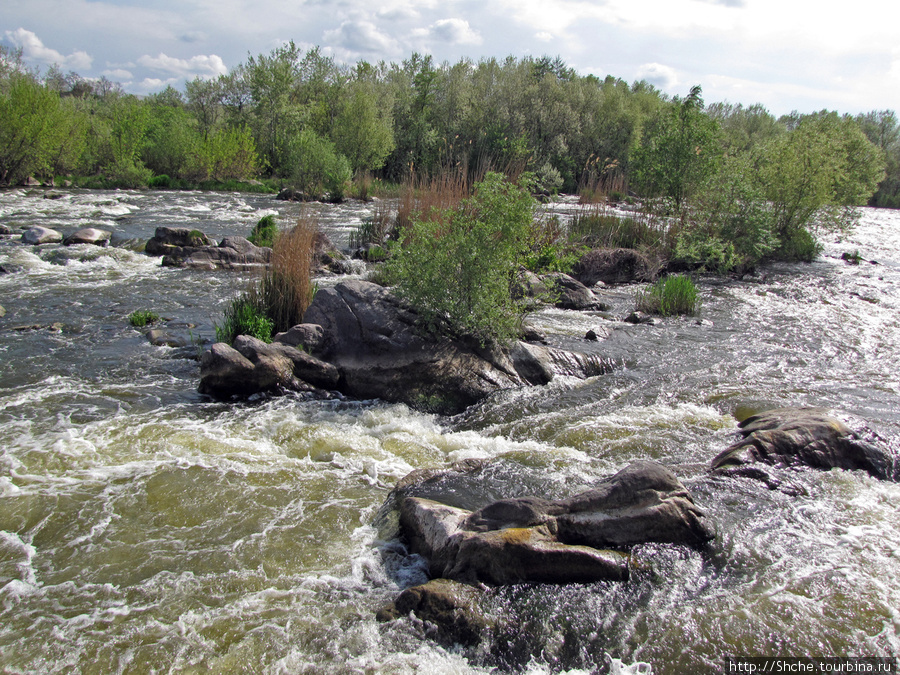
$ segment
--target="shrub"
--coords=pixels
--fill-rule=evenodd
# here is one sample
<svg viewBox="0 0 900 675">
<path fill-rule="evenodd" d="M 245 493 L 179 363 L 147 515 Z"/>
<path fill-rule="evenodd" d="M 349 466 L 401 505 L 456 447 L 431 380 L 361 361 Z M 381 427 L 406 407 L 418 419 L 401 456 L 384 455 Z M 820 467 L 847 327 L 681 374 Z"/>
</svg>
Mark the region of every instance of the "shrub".
<svg viewBox="0 0 900 675">
<path fill-rule="evenodd" d="M 580 243 L 592 248 L 627 248 L 641 250 L 658 250 L 662 248 L 665 239 L 664 234 L 658 227 L 654 227 L 650 216 L 645 215 L 637 218 L 622 218 L 595 206 L 583 209 L 575 214 L 569 226 L 569 241 Z"/>
<path fill-rule="evenodd" d="M 798 229 L 783 235 L 780 247 L 776 250 L 774 256 L 781 260 L 811 262 L 821 253 L 822 247 L 817 241 L 814 235 L 805 229 Z"/>
<path fill-rule="evenodd" d="M 129 321 L 132 326 L 137 328 L 141 328 L 156 322 L 160 319 L 159 315 L 154 312 L 147 310 L 138 310 L 129 315 Z"/>
<path fill-rule="evenodd" d="M 689 277 L 678 275 L 672 275 L 661 279 L 645 290 L 638 293 L 636 300 L 637 309 L 644 312 L 666 316 L 681 314 L 694 314 L 698 308 L 698 295 L 696 287 Z"/>
<path fill-rule="evenodd" d="M 270 214 L 262 217 L 256 224 L 248 238 L 248 240 L 256 246 L 273 247 L 278 231 L 277 223 L 275 216 Z"/>
<path fill-rule="evenodd" d="M 525 187 L 510 182 L 499 174 L 489 173 L 475 188 L 474 195 L 450 209 L 431 208 L 417 217 L 399 233 L 402 244 L 395 246 L 391 259 L 385 264 L 398 281 L 398 293 L 419 311 L 425 321 L 432 329 L 448 324 L 452 331 L 477 338 L 482 344 L 505 341 L 517 335 L 525 309 L 525 299 L 513 297 L 510 290 L 523 256 L 533 218 L 535 202 Z"/>
</svg>

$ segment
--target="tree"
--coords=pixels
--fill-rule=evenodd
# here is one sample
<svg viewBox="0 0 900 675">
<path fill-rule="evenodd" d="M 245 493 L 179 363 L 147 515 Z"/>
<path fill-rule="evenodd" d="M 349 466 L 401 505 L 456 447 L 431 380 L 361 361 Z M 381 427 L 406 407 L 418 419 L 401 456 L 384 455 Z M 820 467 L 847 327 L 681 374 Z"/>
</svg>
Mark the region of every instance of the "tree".
<svg viewBox="0 0 900 675">
<path fill-rule="evenodd" d="M 335 122 L 333 133 L 336 147 L 349 161 L 353 171 L 358 173 L 381 168 L 386 158 L 394 146 L 392 122 L 389 116 L 390 106 L 379 107 L 376 83 L 365 77 L 364 73 L 358 72 L 358 76 L 349 86 L 349 91 L 340 113 Z"/>
<path fill-rule="evenodd" d="M 634 161 L 634 170 L 636 181 L 647 192 L 667 197 L 673 200 L 676 212 L 681 213 L 685 200 L 691 196 L 718 170 L 723 154 L 719 136 L 719 126 L 703 111 L 702 88 L 698 85 L 691 89 L 690 94 L 683 100 L 675 99 L 672 105 L 660 115 L 651 127 L 637 151 Z"/>
<path fill-rule="evenodd" d="M 498 173 L 488 173 L 482 182 L 476 184 L 473 196 L 451 209 L 422 214 L 400 233 L 400 241 L 387 264 L 390 275 L 397 279 L 397 292 L 415 307 L 432 329 L 448 324 L 452 330 L 464 335 L 473 335 L 483 343 L 508 340 L 517 334 L 524 311 L 524 301 L 512 298 L 511 287 L 524 253 L 527 236 L 532 224 L 535 203 L 526 187 L 512 183 Z"/>
</svg>

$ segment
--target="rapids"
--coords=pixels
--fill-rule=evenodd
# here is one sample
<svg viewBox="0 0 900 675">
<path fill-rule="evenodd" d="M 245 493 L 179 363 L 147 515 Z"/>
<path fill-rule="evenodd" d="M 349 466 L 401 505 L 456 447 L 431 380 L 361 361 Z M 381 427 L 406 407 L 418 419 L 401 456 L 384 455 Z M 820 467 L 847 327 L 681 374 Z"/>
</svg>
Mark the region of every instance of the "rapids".
<svg viewBox="0 0 900 675">
<path fill-rule="evenodd" d="M 12 673 L 492 673 L 486 654 L 440 647 L 414 617 L 379 625 L 374 613 L 403 587 L 425 580 L 421 561 L 405 554 L 379 510 L 394 483 L 414 468 L 443 467 L 465 458 L 494 458 L 524 494 L 557 497 L 576 493 L 638 458 L 670 465 L 720 527 L 712 556 L 665 546 L 645 546 L 637 553 L 652 570 L 624 584 L 518 587 L 498 591 L 490 601 L 525 614 L 540 646 L 526 672 L 702 673 L 720 671 L 728 655 L 900 656 L 900 486 L 848 471 L 798 471 L 795 478 L 810 494 L 792 498 L 748 480 L 707 477 L 708 461 L 735 438 L 736 420 L 762 408 L 820 404 L 867 418 L 896 448 L 900 425 L 900 212 L 866 209 L 855 233 L 825 240 L 825 253 L 813 264 L 771 264 L 752 282 L 701 278 L 701 317 L 668 319 L 658 326 L 632 326 L 615 320 L 633 306 L 635 287 L 613 289 L 611 313 L 543 310 L 528 321 L 565 339 L 579 339 L 589 328 L 608 336 L 602 346 L 617 367 L 611 374 L 585 381 L 558 380 L 546 387 L 505 392 L 455 418 L 438 418 L 377 401 L 311 401 L 295 395 L 223 404 L 199 396 L 196 353 L 211 341 L 223 307 L 247 282 L 246 274 L 168 269 L 138 251 L 159 224 L 199 228 L 216 240 L 227 234 L 247 235 L 260 216 L 276 212 L 285 223 L 301 209 L 266 196 L 190 192 L 16 190 L 0 191 L 0 222 L 15 232 L 0 239 L 0 399 L 0 671 Z M 23 245 L 15 234 L 35 224 L 69 233 L 90 225 L 114 232 L 110 248 Z M 350 202 L 340 206 L 316 205 L 322 227 L 340 246 L 373 207 Z M 183 347 L 154 347 L 126 318 L 135 310 L 154 310 L 187 339 Z M 839 258 L 856 250 L 865 260 L 856 266 Z M 565 218 L 572 204 L 552 206 Z"/>
</svg>

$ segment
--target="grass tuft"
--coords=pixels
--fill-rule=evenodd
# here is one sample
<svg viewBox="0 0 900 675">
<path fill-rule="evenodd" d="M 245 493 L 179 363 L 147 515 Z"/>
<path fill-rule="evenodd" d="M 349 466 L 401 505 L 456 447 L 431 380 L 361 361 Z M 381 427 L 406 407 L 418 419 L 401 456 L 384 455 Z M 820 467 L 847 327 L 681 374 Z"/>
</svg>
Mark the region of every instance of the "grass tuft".
<svg viewBox="0 0 900 675">
<path fill-rule="evenodd" d="M 695 285 L 689 277 L 681 275 L 673 275 L 662 278 L 645 290 L 638 293 L 636 300 L 637 309 L 647 313 L 668 316 L 684 314 L 691 315 L 695 314 L 699 308 L 698 293 Z"/>
</svg>

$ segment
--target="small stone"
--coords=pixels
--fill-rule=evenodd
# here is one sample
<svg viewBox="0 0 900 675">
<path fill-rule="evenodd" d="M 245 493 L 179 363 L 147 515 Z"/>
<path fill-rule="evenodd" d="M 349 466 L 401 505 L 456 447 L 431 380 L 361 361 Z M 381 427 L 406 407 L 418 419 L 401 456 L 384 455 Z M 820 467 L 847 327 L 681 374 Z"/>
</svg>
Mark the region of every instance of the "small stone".
<svg viewBox="0 0 900 675">
<path fill-rule="evenodd" d="M 585 339 L 589 341 L 598 341 L 598 337 L 597 333 L 593 330 L 592 329 L 587 331 L 585 335 Z"/>
<path fill-rule="evenodd" d="M 22 236 L 22 240 L 25 244 L 38 245 L 61 242 L 63 238 L 60 232 L 44 227 L 36 226 L 25 231 Z"/>
</svg>

